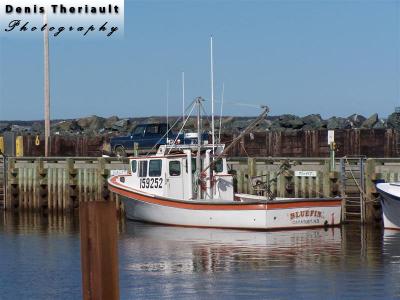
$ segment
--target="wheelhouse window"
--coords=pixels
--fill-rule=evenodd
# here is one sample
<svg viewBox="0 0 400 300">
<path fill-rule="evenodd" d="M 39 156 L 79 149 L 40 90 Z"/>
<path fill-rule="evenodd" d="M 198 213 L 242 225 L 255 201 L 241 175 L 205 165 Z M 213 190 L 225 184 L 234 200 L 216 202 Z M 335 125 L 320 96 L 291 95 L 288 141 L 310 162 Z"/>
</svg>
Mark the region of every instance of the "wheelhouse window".
<svg viewBox="0 0 400 300">
<path fill-rule="evenodd" d="M 162 162 L 159 158 L 158 160 L 150 160 L 149 165 L 149 176 L 152 177 L 159 177 L 161 176 L 162 166 Z"/>
<path fill-rule="evenodd" d="M 196 171 L 197 158 L 196 160 L 196 158 L 191 158 L 191 171 L 193 175 Z M 185 167 L 186 173 L 188 173 L 188 164 L 186 159 L 186 162 Z"/>
<path fill-rule="evenodd" d="M 191 169 L 192 173 L 193 175 L 196 171 L 197 167 L 197 160 L 196 158 L 192 158 L 192 171 Z"/>
<path fill-rule="evenodd" d="M 132 173 L 136 173 L 137 169 L 137 162 L 136 160 L 132 160 L 131 163 L 131 171 Z"/>
<path fill-rule="evenodd" d="M 169 164 L 169 175 L 172 176 L 180 176 L 181 174 L 181 165 L 180 161 L 170 161 Z"/>
<path fill-rule="evenodd" d="M 139 164 L 139 177 L 147 177 L 147 167 L 148 163 L 147 160 L 145 161 L 140 161 Z"/>
<path fill-rule="evenodd" d="M 223 172 L 223 160 L 221 159 L 217 159 L 219 160 L 215 161 L 214 166 L 214 170 L 216 173 L 220 173 Z"/>
</svg>

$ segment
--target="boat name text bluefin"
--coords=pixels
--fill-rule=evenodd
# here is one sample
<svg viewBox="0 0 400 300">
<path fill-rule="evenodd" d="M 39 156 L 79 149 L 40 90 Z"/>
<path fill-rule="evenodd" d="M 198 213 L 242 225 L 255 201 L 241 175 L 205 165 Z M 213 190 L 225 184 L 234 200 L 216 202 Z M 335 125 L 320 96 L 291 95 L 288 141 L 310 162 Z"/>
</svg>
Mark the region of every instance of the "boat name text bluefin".
<svg viewBox="0 0 400 300">
<path fill-rule="evenodd" d="M 313 210 L 300 210 L 302 211 L 298 211 L 290 213 L 290 220 L 293 220 L 306 217 L 310 217 L 323 218 L 322 213 L 321 211 Z"/>
</svg>

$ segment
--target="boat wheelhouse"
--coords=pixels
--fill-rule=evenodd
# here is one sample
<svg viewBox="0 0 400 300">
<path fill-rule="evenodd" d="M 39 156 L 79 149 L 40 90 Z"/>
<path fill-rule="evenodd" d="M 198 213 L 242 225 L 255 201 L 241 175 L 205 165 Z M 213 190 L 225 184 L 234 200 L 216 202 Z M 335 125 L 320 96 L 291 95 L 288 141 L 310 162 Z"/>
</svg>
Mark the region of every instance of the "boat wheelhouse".
<svg viewBox="0 0 400 300">
<path fill-rule="evenodd" d="M 229 174 L 227 169 L 226 158 L 220 158 L 213 169 L 213 181 L 207 180 L 211 175 L 211 169 L 202 174 L 197 174 L 196 157 L 197 153 L 192 151 L 197 147 L 190 145 L 182 145 L 177 148 L 177 146 L 161 145 L 155 156 L 142 156 L 130 158 L 130 176 L 123 177 L 124 183 L 135 189 L 139 190 L 145 193 L 168 198 L 173 198 L 179 200 L 191 200 L 195 199 L 198 193 L 198 188 L 203 189 L 204 199 L 224 199 L 233 197 L 233 177 Z M 202 149 L 201 157 L 200 161 L 202 166 L 210 164 L 212 147 L 205 145 Z M 198 185 L 196 184 L 201 176 L 209 184 Z M 222 152 L 223 145 L 214 146 L 217 155 Z"/>
</svg>

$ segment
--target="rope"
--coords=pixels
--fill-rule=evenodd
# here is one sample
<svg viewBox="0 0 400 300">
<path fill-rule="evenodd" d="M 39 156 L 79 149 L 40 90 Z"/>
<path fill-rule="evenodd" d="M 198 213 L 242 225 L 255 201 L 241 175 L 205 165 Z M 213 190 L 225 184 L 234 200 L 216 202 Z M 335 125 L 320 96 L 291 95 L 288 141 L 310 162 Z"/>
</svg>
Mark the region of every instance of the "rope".
<svg viewBox="0 0 400 300">
<path fill-rule="evenodd" d="M 184 120 L 184 124 L 181 127 L 181 128 L 178 133 L 173 143 L 174 146 L 176 146 L 176 142 L 178 138 L 186 124 L 194 108 L 194 105 L 193 105 L 191 110 L 188 115 L 185 121 Z M 168 155 L 170 153 L 171 149 L 169 149 L 168 151 Z M 197 138 L 200 139 L 200 137 Z"/>
<path fill-rule="evenodd" d="M 247 156 L 248 159 L 250 157 L 247 152 L 245 148 L 243 143 L 241 141 L 240 143 L 243 150 Z"/>
<path fill-rule="evenodd" d="M 179 121 L 180 119 L 181 118 L 177 118 L 175 122 L 173 124 L 167 131 L 157 142 L 146 154 L 147 157 L 156 147 L 157 147 L 158 143 L 164 139 L 166 137 L 168 137 L 168 135 Z M 186 122 L 190 116 L 193 110 L 195 101 L 192 101 L 188 106 L 185 111 L 185 112 L 189 110 L 190 107 L 192 107 L 185 122 L 185 123 L 180 130 L 177 136 L 178 137 L 181 132 L 181 131 L 186 123 Z M 174 142 L 175 143 L 177 138 L 176 138 Z M 183 116 L 182 119 L 183 121 Z"/>
</svg>

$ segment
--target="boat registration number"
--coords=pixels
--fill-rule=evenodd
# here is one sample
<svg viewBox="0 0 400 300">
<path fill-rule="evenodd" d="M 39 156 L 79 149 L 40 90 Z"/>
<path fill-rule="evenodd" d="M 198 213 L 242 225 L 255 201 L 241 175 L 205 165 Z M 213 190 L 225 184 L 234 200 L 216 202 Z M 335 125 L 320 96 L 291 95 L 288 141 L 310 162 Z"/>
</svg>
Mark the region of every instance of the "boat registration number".
<svg viewBox="0 0 400 300">
<path fill-rule="evenodd" d="M 141 178 L 140 181 L 140 188 L 151 188 L 149 189 L 156 188 L 162 188 L 163 180 L 162 178 Z"/>
</svg>

